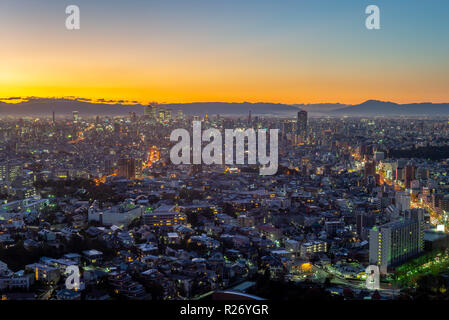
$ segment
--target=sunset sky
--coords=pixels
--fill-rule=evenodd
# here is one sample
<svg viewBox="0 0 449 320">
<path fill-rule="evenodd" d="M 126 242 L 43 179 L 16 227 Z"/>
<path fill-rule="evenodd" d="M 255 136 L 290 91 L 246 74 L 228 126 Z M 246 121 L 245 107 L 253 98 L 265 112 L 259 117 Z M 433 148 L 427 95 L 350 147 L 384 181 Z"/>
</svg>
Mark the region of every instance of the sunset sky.
<svg viewBox="0 0 449 320">
<path fill-rule="evenodd" d="M 449 102 L 449 0 L 369 0 L 224 0 L 67 0 L 0 0 L 0 98 L 33 96 L 44 97 L 74 96 L 97 99 L 125 99 L 143 102 L 178 103 L 200 101 L 306 103 L 336 102 L 355 104 L 368 99 L 387 100 L 400 103 L 417 102 Z M 81 12 L 81 30 L 68 32 L 65 27 L 65 7 L 71 4 L 79 5 Z M 365 25 L 365 7 L 371 4 L 379 5 L 381 12 L 381 30 L 366 30 Z"/>
</svg>

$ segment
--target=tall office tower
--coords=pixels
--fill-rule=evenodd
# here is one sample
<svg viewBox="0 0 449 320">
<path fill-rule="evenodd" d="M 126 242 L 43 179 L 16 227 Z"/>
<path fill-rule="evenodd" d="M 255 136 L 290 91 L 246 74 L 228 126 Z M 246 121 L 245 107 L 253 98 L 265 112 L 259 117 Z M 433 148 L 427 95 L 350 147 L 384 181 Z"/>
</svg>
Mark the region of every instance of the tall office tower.
<svg viewBox="0 0 449 320">
<path fill-rule="evenodd" d="M 136 158 L 135 160 L 134 158 L 135 166 L 134 164 L 135 170 L 135 176 L 136 178 L 140 178 L 142 177 L 143 161 L 141 158 Z"/>
<path fill-rule="evenodd" d="M 52 123 L 55 124 L 55 113 L 53 110 L 52 115 Z"/>
<path fill-rule="evenodd" d="M 171 121 L 172 117 L 172 110 L 170 109 L 165 109 L 165 120 L 167 121 Z"/>
<path fill-rule="evenodd" d="M 448 211 L 449 211 L 449 197 L 448 195 L 444 195 L 439 199 L 439 203 L 438 208 L 439 208 L 439 212 Z"/>
<path fill-rule="evenodd" d="M 297 134 L 303 136 L 304 138 L 307 134 L 307 111 L 303 110 L 302 110 L 298 112 L 297 117 Z"/>
<path fill-rule="evenodd" d="M 356 218 L 356 226 L 357 234 L 359 238 L 363 239 L 367 238 L 367 233 L 366 229 L 371 228 L 375 225 L 376 221 L 376 217 L 375 214 L 361 211 L 363 212 L 358 212 Z"/>
<path fill-rule="evenodd" d="M 371 156 L 374 155 L 374 147 L 372 144 L 368 144 L 365 142 L 363 142 L 360 146 L 360 148 L 359 153 L 362 158 L 366 158 Z"/>
<path fill-rule="evenodd" d="M 152 116 L 153 120 L 155 120 L 156 122 L 158 115 L 158 109 L 160 109 L 156 106 L 153 106 L 152 111 Z"/>
<path fill-rule="evenodd" d="M 288 142 L 288 141 L 292 142 L 294 140 L 293 137 L 295 133 L 295 122 L 288 120 L 286 120 L 281 122 L 281 141 Z"/>
<path fill-rule="evenodd" d="M 153 112 L 155 107 L 152 106 L 152 105 L 148 105 L 144 107 L 144 117 L 148 119 L 152 118 L 154 115 L 154 113 Z"/>
<path fill-rule="evenodd" d="M 366 146 L 365 142 L 363 142 L 359 145 L 358 150 L 358 154 L 363 158 L 366 152 L 365 149 L 366 151 Z"/>
<path fill-rule="evenodd" d="M 411 184 L 411 180 L 412 182 L 415 178 L 415 166 L 408 164 L 405 168 L 405 186 L 406 188 L 410 188 Z"/>
<path fill-rule="evenodd" d="M 73 121 L 77 122 L 79 119 L 79 112 L 77 111 L 73 111 L 72 113 L 73 117 Z"/>
<path fill-rule="evenodd" d="M 404 180 L 405 170 L 403 167 L 397 167 L 396 169 L 395 176 L 395 180 L 402 181 Z"/>
<path fill-rule="evenodd" d="M 127 178 L 128 179 L 134 179 L 135 177 L 136 172 L 135 167 L 135 159 L 129 158 L 122 158 L 118 160 L 118 176 L 122 176 Z"/>
<path fill-rule="evenodd" d="M 165 121 L 165 109 L 159 108 L 158 113 L 158 120 L 161 122 Z"/>
<path fill-rule="evenodd" d="M 177 120 L 182 121 L 184 119 L 184 115 L 182 110 L 178 110 L 177 113 Z"/>
<path fill-rule="evenodd" d="M 424 250 L 424 223 L 422 215 L 413 215 L 415 216 L 388 223 L 370 230 L 369 249 L 369 258 L 370 264 L 379 266 L 381 274 L 387 274 L 391 267 L 397 266 L 418 255 Z"/>
<path fill-rule="evenodd" d="M 289 129 L 289 122 L 287 121 L 282 121 L 281 124 L 281 136 L 283 137 L 288 133 Z"/>
<path fill-rule="evenodd" d="M 441 208 L 440 207 L 440 202 L 443 198 L 445 196 L 441 193 L 433 193 L 431 197 L 432 197 L 432 206 L 435 211 L 440 212 Z"/>
<path fill-rule="evenodd" d="M 115 162 L 113 157 L 109 156 L 104 160 L 104 171 L 106 175 L 110 175 L 113 173 L 114 173 L 116 166 L 117 168 L 117 163 Z"/>
<path fill-rule="evenodd" d="M 251 110 L 249 110 L 248 119 L 248 125 L 252 124 L 251 123 L 251 119 L 252 121 L 251 116 Z"/>
<path fill-rule="evenodd" d="M 8 172 L 8 164 L 5 160 L 4 162 L 0 162 L 0 179 L 1 181 L 5 181 L 7 180 Z"/>
</svg>

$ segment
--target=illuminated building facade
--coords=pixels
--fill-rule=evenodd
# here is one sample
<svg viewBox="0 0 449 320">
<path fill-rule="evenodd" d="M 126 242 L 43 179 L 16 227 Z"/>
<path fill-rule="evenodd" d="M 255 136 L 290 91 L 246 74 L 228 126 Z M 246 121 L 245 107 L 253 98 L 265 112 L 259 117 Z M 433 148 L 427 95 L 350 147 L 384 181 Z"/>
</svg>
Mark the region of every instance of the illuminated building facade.
<svg viewBox="0 0 449 320">
<path fill-rule="evenodd" d="M 145 212 L 143 215 L 143 224 L 154 227 L 167 226 L 172 226 L 184 224 L 187 224 L 187 217 L 184 213 L 178 212 L 176 207 L 164 206 L 159 208 L 153 212 Z"/>
<path fill-rule="evenodd" d="M 391 222 L 379 227 L 375 227 L 370 231 L 369 254 L 369 260 L 371 265 L 378 265 L 382 274 L 386 274 L 392 266 L 396 266 L 420 254 L 424 249 L 424 234 L 422 218 L 416 217 L 413 219 L 408 219 Z"/>
<path fill-rule="evenodd" d="M 302 257 L 310 255 L 314 253 L 325 252 L 327 252 L 328 249 L 327 242 L 323 241 L 312 241 L 304 243 L 303 243 L 300 248 L 300 252 Z"/>
<path fill-rule="evenodd" d="M 79 112 L 77 111 L 73 111 L 72 113 L 73 117 L 73 121 L 75 122 L 79 121 Z"/>
</svg>

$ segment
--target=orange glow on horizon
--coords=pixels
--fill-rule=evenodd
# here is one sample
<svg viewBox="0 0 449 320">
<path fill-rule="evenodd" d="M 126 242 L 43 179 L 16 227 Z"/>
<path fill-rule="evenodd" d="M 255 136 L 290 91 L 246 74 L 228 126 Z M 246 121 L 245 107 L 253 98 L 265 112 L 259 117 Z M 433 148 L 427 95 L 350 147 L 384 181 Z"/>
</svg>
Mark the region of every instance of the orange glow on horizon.
<svg viewBox="0 0 449 320">
<path fill-rule="evenodd" d="M 313 61 L 308 64 L 290 65 L 281 61 L 274 64 L 268 64 L 264 61 L 246 61 L 235 58 L 222 64 L 209 57 L 200 60 L 196 57 L 157 57 L 153 60 L 138 56 L 133 62 L 114 55 L 103 60 L 98 52 L 77 56 L 69 55 L 64 60 L 55 53 L 48 53 L 50 57 L 45 58 L 32 56 L 28 53 L 17 55 L 7 55 L 0 63 L 0 101 L 11 103 L 24 101 L 22 99 L 6 100 L 13 97 L 79 97 L 96 101 L 100 99 L 109 100 L 124 100 L 136 103 L 146 104 L 155 101 L 161 104 L 170 103 L 214 102 L 266 102 L 290 104 L 304 104 L 327 103 L 358 104 L 371 99 L 400 103 L 431 102 L 437 103 L 449 102 L 447 75 L 440 74 L 445 70 L 389 69 L 388 65 L 380 71 L 370 67 L 363 71 L 354 71 L 361 66 L 347 62 L 337 67 L 333 67 Z"/>
<path fill-rule="evenodd" d="M 97 52 L 76 56 L 69 54 L 64 59 L 56 53 L 42 51 L 39 56 L 33 56 L 32 51 L 17 55 L 6 55 L 0 62 L 0 101 L 21 102 L 21 99 L 5 100 L 12 97 L 80 97 L 95 100 L 125 100 L 145 104 L 155 101 L 162 104 L 168 103 L 215 102 L 266 102 L 292 104 L 336 103 L 349 104 L 358 104 L 371 99 L 400 103 L 429 102 L 440 103 L 449 101 L 448 86 L 449 80 L 442 70 L 395 69 L 387 64 L 384 70 L 377 70 L 372 66 L 359 71 L 360 65 L 346 61 L 337 67 L 311 60 L 309 64 L 280 62 L 269 64 L 258 59 L 249 62 L 236 57 L 227 61 L 221 62 L 209 57 L 205 58 L 172 56 L 147 58 L 139 56 L 132 61 L 128 58 L 129 52 L 122 52 L 126 59 L 116 53 L 105 59 Z M 42 58 L 43 53 L 48 53 L 49 57 Z"/>
</svg>

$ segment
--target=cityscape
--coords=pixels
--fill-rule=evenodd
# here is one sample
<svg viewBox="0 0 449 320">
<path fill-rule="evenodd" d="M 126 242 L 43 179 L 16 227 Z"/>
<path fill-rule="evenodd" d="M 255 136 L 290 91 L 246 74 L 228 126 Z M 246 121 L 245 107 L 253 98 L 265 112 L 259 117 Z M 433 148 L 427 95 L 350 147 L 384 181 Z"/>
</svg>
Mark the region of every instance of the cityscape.
<svg viewBox="0 0 449 320">
<path fill-rule="evenodd" d="M 285 311 L 301 307 L 293 301 L 318 301 L 317 313 L 334 303 L 390 303 L 449 300 L 449 90 L 448 1 L 436 0 L 430 5 L 421 1 L 312 1 L 300 0 L 158 1 L 75 0 L 72 4 L 52 1 L 2 0 L 0 4 L 1 57 L 0 62 L 0 304 L 54 301 L 71 304 L 101 301 L 159 308 L 180 317 L 239 315 L 272 316 L 278 312 L 276 303 L 287 302 Z"/>
<path fill-rule="evenodd" d="M 1 285 L 2 299 L 44 299 L 75 300 L 130 299 L 157 300 L 210 299 L 228 295 L 244 296 L 249 299 L 293 299 L 312 294 L 324 299 L 415 299 L 425 294 L 427 298 L 442 299 L 446 297 L 449 261 L 449 239 L 447 215 L 449 208 L 448 144 L 449 126 L 447 119 L 311 118 L 303 109 L 292 119 L 253 117 L 192 116 L 148 104 L 141 115 L 132 113 L 124 117 L 97 117 L 84 120 L 75 109 L 70 119 L 57 120 L 54 115 L 37 119 L 2 119 L 0 123 L 1 174 L 0 237 Z M 280 128 L 279 145 L 279 168 L 275 175 L 260 176 L 258 165 L 173 165 L 169 159 L 170 133 L 175 128 L 191 128 L 192 121 L 201 121 L 204 128 Z M 366 286 L 366 268 L 370 265 L 379 266 L 381 284 L 374 291 Z M 73 290 L 66 287 L 66 267 L 74 265 L 81 270 L 80 285 Z"/>
</svg>

